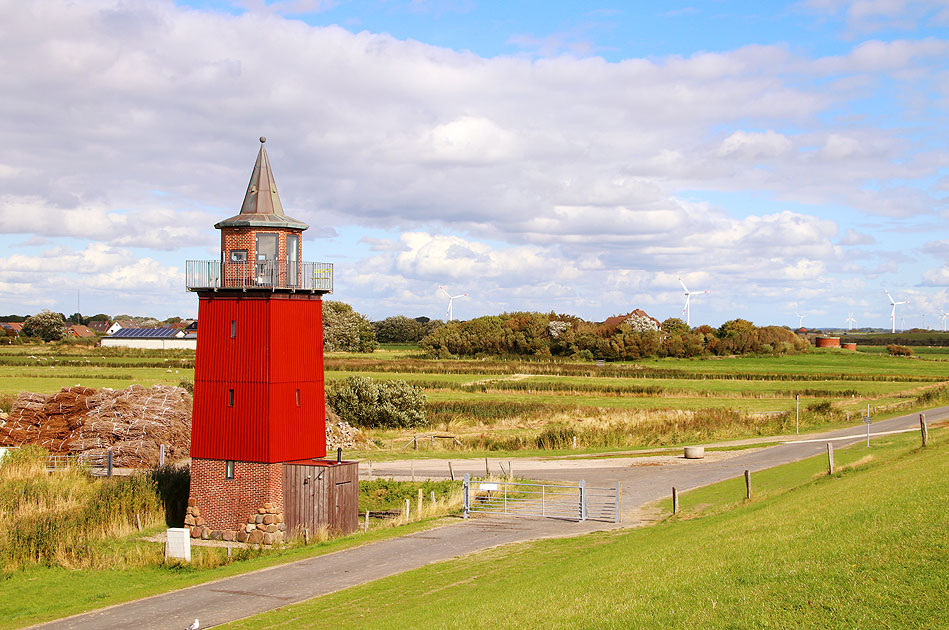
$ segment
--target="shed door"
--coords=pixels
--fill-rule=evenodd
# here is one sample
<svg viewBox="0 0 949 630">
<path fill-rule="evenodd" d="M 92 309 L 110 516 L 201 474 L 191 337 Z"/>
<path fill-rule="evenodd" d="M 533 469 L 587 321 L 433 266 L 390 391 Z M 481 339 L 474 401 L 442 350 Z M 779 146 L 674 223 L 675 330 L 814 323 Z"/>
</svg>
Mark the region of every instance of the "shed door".
<svg viewBox="0 0 949 630">
<path fill-rule="evenodd" d="M 335 483 L 334 494 L 334 517 L 332 524 L 338 529 L 342 531 L 349 531 L 347 526 L 352 517 L 351 512 L 355 512 L 356 508 L 352 504 L 351 496 L 352 490 L 352 482 L 350 480 Z"/>
</svg>

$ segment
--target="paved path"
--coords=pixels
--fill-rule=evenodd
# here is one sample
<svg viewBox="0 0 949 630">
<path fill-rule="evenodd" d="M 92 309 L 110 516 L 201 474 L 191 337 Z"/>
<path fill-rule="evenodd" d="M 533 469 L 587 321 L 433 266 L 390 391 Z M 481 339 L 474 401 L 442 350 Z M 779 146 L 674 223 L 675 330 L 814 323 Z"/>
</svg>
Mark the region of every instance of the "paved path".
<svg viewBox="0 0 949 630">
<path fill-rule="evenodd" d="M 185 629 L 197 616 L 204 628 L 245 617 L 429 564 L 503 544 L 548 537 L 570 536 L 619 526 L 610 523 L 574 522 L 543 519 L 488 517 L 459 523 L 204 584 L 44 624 L 41 628 L 74 629 L 131 629 L 156 628 Z M 588 466 L 592 460 L 557 460 L 555 465 L 538 460 L 529 474 L 533 477 L 554 480 L 587 480 L 590 485 L 623 482 L 624 527 L 638 525 L 638 507 L 669 495 L 672 486 L 686 490 L 740 475 L 746 468 L 755 471 L 825 452 L 824 440 L 835 438 L 838 447 L 864 440 L 863 425 L 819 435 L 819 441 L 792 442 L 715 461 L 691 460 L 686 464 L 670 466 L 642 466 L 639 458 L 596 461 L 597 467 Z M 872 432 L 883 432 L 918 426 L 917 413 L 874 423 Z M 926 417 L 931 423 L 949 419 L 949 406 L 929 410 Z M 473 473 L 483 472 L 483 462 L 470 463 Z M 395 472 L 407 463 L 391 463 Z M 459 464 L 456 474 L 468 471 Z"/>
</svg>

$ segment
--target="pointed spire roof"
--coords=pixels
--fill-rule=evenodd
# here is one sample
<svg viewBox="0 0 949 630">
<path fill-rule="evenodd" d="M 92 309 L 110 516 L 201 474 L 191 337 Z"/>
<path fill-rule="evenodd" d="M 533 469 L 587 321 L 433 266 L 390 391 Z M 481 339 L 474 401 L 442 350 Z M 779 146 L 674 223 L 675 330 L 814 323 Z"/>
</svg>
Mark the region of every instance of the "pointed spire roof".
<svg viewBox="0 0 949 630">
<path fill-rule="evenodd" d="M 264 146 L 266 139 L 263 135 L 260 139 L 261 145 L 239 214 L 215 224 L 215 228 L 232 227 L 285 227 L 306 230 L 309 226 L 301 221 L 285 216 L 277 190 L 268 155 Z"/>
</svg>

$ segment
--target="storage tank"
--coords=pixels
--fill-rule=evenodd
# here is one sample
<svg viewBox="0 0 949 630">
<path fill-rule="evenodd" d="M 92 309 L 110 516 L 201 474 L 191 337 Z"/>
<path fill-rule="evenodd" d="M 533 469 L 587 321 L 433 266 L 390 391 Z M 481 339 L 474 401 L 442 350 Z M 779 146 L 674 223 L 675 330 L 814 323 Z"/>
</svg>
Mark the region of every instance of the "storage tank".
<svg viewBox="0 0 949 630">
<path fill-rule="evenodd" d="M 841 348 L 840 337 L 818 337 L 816 340 L 816 347 L 821 348 Z"/>
<path fill-rule="evenodd" d="M 842 342 L 841 347 L 846 350 L 857 351 L 857 344 L 855 343 L 843 343 Z"/>
</svg>

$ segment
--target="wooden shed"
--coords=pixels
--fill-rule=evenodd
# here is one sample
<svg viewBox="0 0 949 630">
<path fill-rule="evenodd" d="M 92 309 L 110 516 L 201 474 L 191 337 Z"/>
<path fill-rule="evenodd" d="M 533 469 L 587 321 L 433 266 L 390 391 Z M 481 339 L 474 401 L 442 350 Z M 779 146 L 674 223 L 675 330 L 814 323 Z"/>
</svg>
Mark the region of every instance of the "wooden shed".
<svg viewBox="0 0 949 630">
<path fill-rule="evenodd" d="M 311 459 L 283 463 L 284 517 L 288 532 L 305 528 L 312 532 L 322 526 L 327 526 L 332 532 L 349 533 L 358 529 L 358 462 L 350 461 L 339 462 L 325 459 Z"/>
</svg>

